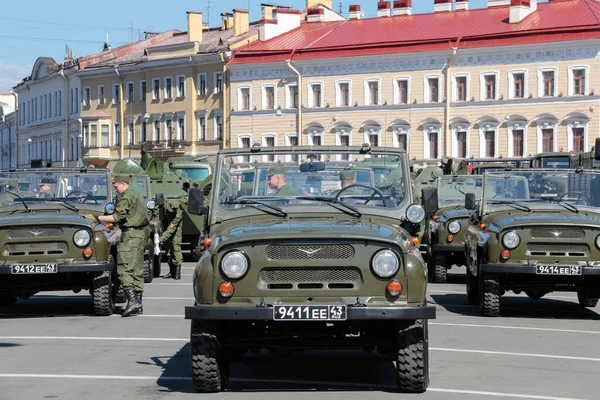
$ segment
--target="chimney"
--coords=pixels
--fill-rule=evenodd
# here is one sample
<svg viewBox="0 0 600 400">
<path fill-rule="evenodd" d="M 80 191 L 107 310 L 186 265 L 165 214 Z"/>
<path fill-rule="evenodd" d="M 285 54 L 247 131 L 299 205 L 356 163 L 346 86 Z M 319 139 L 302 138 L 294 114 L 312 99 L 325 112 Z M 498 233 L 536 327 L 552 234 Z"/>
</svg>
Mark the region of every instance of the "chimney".
<svg viewBox="0 0 600 400">
<path fill-rule="evenodd" d="M 233 24 L 234 36 L 239 36 L 244 34 L 249 31 L 249 11 L 245 9 L 233 9 Z"/>
<path fill-rule="evenodd" d="M 232 28 L 233 24 L 233 14 L 231 13 L 221 13 L 222 21 L 221 30 L 227 30 Z"/>
<path fill-rule="evenodd" d="M 507 6 L 508 6 L 511 4 L 511 0 L 488 0 L 488 7 Z"/>
<path fill-rule="evenodd" d="M 387 17 L 391 16 L 391 3 L 388 1 L 380 1 L 377 3 L 378 13 L 378 17 Z"/>
<path fill-rule="evenodd" d="M 511 0 L 510 6 L 509 23 L 519 23 L 524 19 L 530 14 L 537 10 L 537 0 Z"/>
<path fill-rule="evenodd" d="M 443 12 L 452 11 L 452 0 L 434 0 L 434 12 Z"/>
<path fill-rule="evenodd" d="M 325 10 L 322 8 L 311 8 L 307 10 L 307 22 L 311 23 L 312 22 L 324 22 L 325 20 L 325 14 L 324 16 Z"/>
<path fill-rule="evenodd" d="M 269 20 L 273 19 L 273 10 L 276 6 L 273 4 L 268 4 L 264 3 L 262 4 L 261 5 L 261 20 Z"/>
<path fill-rule="evenodd" d="M 411 15 L 412 13 L 412 0 L 396 0 L 393 4 L 394 8 L 393 10 L 393 14 L 394 16 L 401 15 Z"/>
<path fill-rule="evenodd" d="M 331 0 L 306 0 L 306 10 L 313 8 L 317 8 L 319 5 L 323 5 L 331 10 L 333 10 L 333 1 Z"/>
<path fill-rule="evenodd" d="M 187 18 L 188 32 L 187 34 L 188 38 L 188 42 L 202 42 L 203 31 L 202 16 L 202 12 L 195 12 L 187 11 Z"/>
<path fill-rule="evenodd" d="M 462 10 L 468 10 L 469 8 L 469 4 L 468 0 L 455 0 L 455 11 Z"/>
<path fill-rule="evenodd" d="M 350 5 L 349 8 L 349 19 L 360 19 L 362 15 L 361 9 L 360 5 Z"/>
</svg>

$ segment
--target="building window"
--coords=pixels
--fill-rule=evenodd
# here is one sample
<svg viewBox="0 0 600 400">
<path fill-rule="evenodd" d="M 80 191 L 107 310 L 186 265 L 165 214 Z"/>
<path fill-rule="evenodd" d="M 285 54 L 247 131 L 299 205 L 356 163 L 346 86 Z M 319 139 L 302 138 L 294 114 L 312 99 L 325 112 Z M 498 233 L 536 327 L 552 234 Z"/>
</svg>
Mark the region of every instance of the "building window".
<svg viewBox="0 0 600 400">
<path fill-rule="evenodd" d="M 513 82 L 513 98 L 520 99 L 525 97 L 525 73 L 514 73 L 512 74 Z"/>
<path fill-rule="evenodd" d="M 92 148 L 98 147 L 97 134 L 97 126 L 96 124 L 92 124 L 91 126 L 90 124 L 90 130 L 91 134 L 90 141 L 90 147 L 94 147 Z"/>
<path fill-rule="evenodd" d="M 198 84 L 198 95 L 202 95 L 203 96 L 207 94 L 207 77 L 205 73 L 200 73 L 202 74 L 198 74 L 198 80 L 197 78 Z"/>
<path fill-rule="evenodd" d="M 119 84 L 113 84 L 112 101 L 113 104 L 118 104 L 120 101 L 120 89 Z"/>
<path fill-rule="evenodd" d="M 542 129 L 542 152 L 553 152 L 554 150 L 554 129 L 550 128 L 551 129 Z"/>
<path fill-rule="evenodd" d="M 57 116 L 59 111 L 60 105 L 60 104 L 57 99 L 58 92 L 55 92 L 54 95 L 55 113 L 54 117 L 55 116 Z"/>
<path fill-rule="evenodd" d="M 207 140 L 206 131 L 206 118 L 204 117 L 198 117 L 198 137 L 200 141 L 205 141 Z"/>
<path fill-rule="evenodd" d="M 167 119 L 165 122 L 165 128 L 166 126 L 165 134 L 165 138 L 169 141 L 173 139 L 173 134 L 172 130 L 173 126 L 172 122 L 174 122 L 170 119 Z"/>
<path fill-rule="evenodd" d="M 74 113 L 74 89 L 70 89 L 70 98 L 69 105 L 70 103 L 69 113 L 72 114 Z M 44 105 L 45 107 L 45 103 L 44 101 L 41 105 L 41 109 L 42 119 L 46 118 L 45 117 L 45 112 Z"/>
<path fill-rule="evenodd" d="M 512 132 L 513 152 L 513 156 L 516 157 L 523 157 L 524 153 L 524 130 L 520 129 L 513 129 Z"/>
<path fill-rule="evenodd" d="M 245 111 L 250 110 L 251 102 L 250 98 L 251 88 L 249 87 L 244 87 L 240 88 L 239 100 L 240 102 L 238 108 L 243 111 Z"/>
<path fill-rule="evenodd" d="M 223 74 L 221 73 L 215 73 L 215 85 L 214 92 L 217 94 L 223 93 Z"/>
<path fill-rule="evenodd" d="M 134 84 L 133 82 L 129 82 L 128 84 L 127 82 L 127 92 L 126 101 L 127 103 L 134 102 Z"/>
<path fill-rule="evenodd" d="M 491 158 L 495 157 L 495 147 L 496 143 L 495 138 L 495 131 L 489 131 L 489 130 L 484 132 L 485 150 L 484 157 L 488 157 Z"/>
<path fill-rule="evenodd" d="M 321 107 L 322 105 L 322 84 L 318 83 L 313 83 L 311 84 L 310 85 L 311 97 L 311 102 L 310 107 Z"/>
<path fill-rule="evenodd" d="M 429 158 L 438 158 L 438 139 L 439 133 L 436 131 L 432 131 L 428 133 L 429 149 Z"/>
<path fill-rule="evenodd" d="M 182 98 L 185 97 L 185 76 L 177 76 L 177 96 L 178 98 Z"/>
<path fill-rule="evenodd" d="M 129 122 L 128 124 L 127 139 L 127 143 L 128 145 L 132 145 L 135 143 L 134 138 L 135 133 L 134 126 L 134 122 Z"/>
<path fill-rule="evenodd" d="M 408 134 L 406 133 L 400 132 L 396 134 L 396 136 L 399 150 L 408 151 Z"/>
<path fill-rule="evenodd" d="M 397 78 L 395 81 L 395 98 L 396 96 L 395 103 L 398 104 L 408 104 L 409 94 L 408 89 L 409 91 L 409 79 Z"/>
<path fill-rule="evenodd" d="M 158 142 L 156 141 L 160 141 L 161 137 L 160 121 L 159 120 L 155 120 L 153 124 L 153 141 Z"/>
<path fill-rule="evenodd" d="M 216 140 L 223 140 L 223 117 L 220 115 L 216 116 L 215 117 L 215 132 Z"/>
<path fill-rule="evenodd" d="M 573 95 L 584 95 L 586 90 L 586 70 L 582 68 L 580 69 L 573 69 L 572 71 L 573 81 L 572 86 L 573 84 Z"/>
<path fill-rule="evenodd" d="M 428 86 L 429 102 L 438 102 L 439 100 L 438 95 L 439 97 L 439 78 L 427 78 Z"/>
<path fill-rule="evenodd" d="M 287 86 L 288 93 L 287 98 L 287 108 L 298 108 L 298 88 L 297 84 L 291 84 Z"/>
<path fill-rule="evenodd" d="M 542 90 L 543 96 L 550 96 L 548 97 L 554 96 L 555 90 L 555 72 L 553 71 L 543 71 L 542 74 L 542 82 L 543 88 Z"/>
<path fill-rule="evenodd" d="M 467 97 L 467 77 L 465 76 L 457 76 L 456 79 L 456 101 L 466 101 Z"/>
<path fill-rule="evenodd" d="M 147 139 L 147 123 L 146 121 L 142 121 L 141 123 L 140 130 L 140 142 L 144 143 Z"/>
<path fill-rule="evenodd" d="M 264 146 L 267 147 L 274 147 L 275 145 L 275 136 L 271 135 L 263 137 L 264 141 Z M 271 162 L 275 161 L 275 155 L 273 154 L 269 154 L 265 156 L 265 161 L 267 161 Z"/>
<path fill-rule="evenodd" d="M 584 129 L 583 127 L 579 127 L 577 128 L 573 127 L 572 130 L 572 148 L 573 152 L 577 152 L 577 153 L 585 151 L 585 134 Z"/>
<path fill-rule="evenodd" d="M 155 78 L 153 79 L 152 96 L 152 100 L 159 100 L 160 98 L 160 80 L 159 78 Z"/>
<path fill-rule="evenodd" d="M 165 99 L 171 99 L 172 97 L 172 79 L 171 77 L 167 77 L 166 79 L 165 77 L 165 85 L 164 89 Z"/>
<path fill-rule="evenodd" d="M 146 101 L 146 97 L 147 87 L 146 81 L 140 81 L 140 101 L 144 102 Z"/>
<path fill-rule="evenodd" d="M 76 88 L 75 91 L 75 113 L 79 113 L 79 88 Z"/>
<path fill-rule="evenodd" d="M 273 86 L 263 86 L 263 109 L 275 109 L 275 87 Z"/>
<path fill-rule="evenodd" d="M 85 87 L 84 89 L 83 104 L 84 106 L 89 107 L 91 102 L 91 88 L 89 87 Z M 52 114 L 52 113 L 50 110 L 50 114 Z M 51 107 L 51 102 L 50 105 Z"/>
<path fill-rule="evenodd" d="M 244 137 L 240 137 L 240 148 L 244 148 L 245 149 L 250 148 L 251 142 L 251 137 L 247 136 L 242 136 Z M 241 157 L 241 162 L 250 162 L 250 156 L 248 155 L 246 155 Z"/>
<path fill-rule="evenodd" d="M 337 91 L 338 97 L 337 106 L 349 106 L 350 104 L 350 83 L 346 81 L 341 81 L 343 82 L 337 82 Z"/>
<path fill-rule="evenodd" d="M 114 125 L 114 129 L 113 146 L 120 146 L 121 144 L 121 134 L 120 125 L 119 123 L 115 123 Z"/>
<path fill-rule="evenodd" d="M 292 134 L 286 136 L 287 143 L 286 144 L 291 147 L 299 146 L 298 145 L 298 136 L 296 135 Z M 292 154 L 288 156 L 287 155 L 288 161 L 298 161 L 300 155 L 296 154 Z"/>
<path fill-rule="evenodd" d="M 465 131 L 457 131 L 456 133 L 457 147 L 457 157 L 460 158 L 466 158 L 467 156 L 467 132 Z"/>
<path fill-rule="evenodd" d="M 105 147 L 103 148 L 109 147 L 109 126 L 108 124 L 105 124 L 101 125 L 101 147 Z M 92 126 L 93 130 L 95 126 Z"/>
<path fill-rule="evenodd" d="M 101 105 L 105 104 L 105 99 L 104 86 L 102 85 L 100 86 L 98 86 L 98 103 Z M 59 98 L 58 104 L 62 103 L 61 102 Z M 59 114 L 60 112 L 60 108 L 58 107 L 56 108 L 59 108 Z"/>
<path fill-rule="evenodd" d="M 379 90 L 379 80 L 367 80 L 366 83 L 366 101 L 365 101 L 367 105 L 377 105 L 380 103 L 379 98 L 380 91 Z"/>
<path fill-rule="evenodd" d="M 371 147 L 378 147 L 379 145 L 379 134 L 377 133 L 369 133 L 368 136 L 369 143 Z"/>
<path fill-rule="evenodd" d="M 185 141 L 185 118 L 178 118 L 177 123 L 177 139 L 183 141 Z"/>
<path fill-rule="evenodd" d="M 492 100 L 496 98 L 496 76 L 494 75 L 486 75 L 484 76 L 485 86 L 485 99 L 488 100 Z"/>
</svg>

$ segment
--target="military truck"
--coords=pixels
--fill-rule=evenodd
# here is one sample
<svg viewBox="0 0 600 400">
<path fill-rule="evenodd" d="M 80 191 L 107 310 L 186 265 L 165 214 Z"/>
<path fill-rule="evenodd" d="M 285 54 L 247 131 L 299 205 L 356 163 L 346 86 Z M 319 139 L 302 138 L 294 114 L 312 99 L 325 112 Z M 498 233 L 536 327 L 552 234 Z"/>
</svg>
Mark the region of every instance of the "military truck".
<svg viewBox="0 0 600 400">
<path fill-rule="evenodd" d="M 479 305 L 482 315 L 492 317 L 499 316 L 501 307 L 500 297 L 507 291 L 523 292 L 533 299 L 538 299 L 553 291 L 565 291 L 576 292 L 580 304 L 585 307 L 595 307 L 600 296 L 600 171 L 580 168 L 576 169 L 521 169 L 501 171 L 492 171 L 484 173 L 482 200 L 477 207 L 473 194 L 467 194 L 464 207 L 474 211 L 472 223 L 467 229 L 465 243 L 467 270 L 467 296 L 469 304 Z M 538 182 L 552 182 L 541 186 Z"/>
<path fill-rule="evenodd" d="M 67 168 L 27 168 L 0 172 L 0 181 L 10 181 L 8 190 L 0 195 L 0 240 L 3 250 L 0 256 L 0 306 L 14 306 L 18 298 L 27 299 L 40 291 L 57 291 L 72 290 L 76 293 L 88 289 L 92 297 L 94 315 L 110 315 L 114 312 L 118 282 L 115 262 L 117 249 L 109 240 L 111 226 L 93 222 L 83 216 L 114 213 L 113 189 L 110 183 L 110 173 L 107 169 Z M 42 181 L 51 185 L 53 196 L 47 197 L 20 191 L 17 184 L 21 181 L 28 181 L 37 188 Z"/>
<path fill-rule="evenodd" d="M 476 202 L 481 199 L 482 187 L 482 175 L 447 175 L 437 179 L 437 190 L 439 211 L 428 221 L 423 241 L 427 246 L 427 262 L 429 275 L 433 283 L 445 283 L 447 279 L 447 270 L 454 265 L 461 266 L 465 265 L 464 239 L 467 228 L 470 224 L 469 219 L 474 210 L 465 210 L 465 197 L 467 193 L 474 193 Z"/>
<path fill-rule="evenodd" d="M 207 248 L 196 265 L 194 280 L 195 305 L 186 307 L 184 316 L 191 321 L 191 353 L 192 379 L 199 392 L 215 392 L 226 388 L 230 362 L 249 349 L 299 351 L 304 349 L 361 348 L 366 351 L 375 349 L 396 361 L 397 384 L 401 392 L 424 392 L 429 384 L 428 319 L 435 318 L 435 308 L 426 303 L 427 268 L 414 240 L 426 213 L 435 209 L 435 197 L 425 194 L 426 205 L 415 204 L 409 178 L 409 164 L 406 152 L 393 148 L 300 146 L 221 150 L 217 156 L 209 202 L 205 204 L 206 191 L 192 187 L 189 194 L 189 212 L 206 216 Z M 336 160 L 349 153 L 352 160 L 345 170 L 352 170 L 365 158 L 387 156 L 386 165 L 396 178 L 380 189 L 368 184 L 354 184 L 342 187 L 337 163 L 323 160 Z M 234 162 L 241 156 L 254 156 L 272 160 L 267 172 L 269 191 L 258 196 L 239 190 L 239 182 L 231 176 L 239 173 Z M 275 195 L 291 177 L 305 174 L 305 181 L 324 181 L 338 175 L 338 180 L 308 194 L 302 194 L 288 185 L 286 192 L 294 195 Z M 280 163 L 294 155 L 299 156 L 295 168 L 282 168 Z"/>
<path fill-rule="evenodd" d="M 594 168 L 594 152 L 593 150 L 589 152 L 577 153 L 553 152 L 538 153 L 532 156 L 530 162 L 532 168 L 541 168 L 574 169 L 579 167 L 588 168 Z"/>
</svg>

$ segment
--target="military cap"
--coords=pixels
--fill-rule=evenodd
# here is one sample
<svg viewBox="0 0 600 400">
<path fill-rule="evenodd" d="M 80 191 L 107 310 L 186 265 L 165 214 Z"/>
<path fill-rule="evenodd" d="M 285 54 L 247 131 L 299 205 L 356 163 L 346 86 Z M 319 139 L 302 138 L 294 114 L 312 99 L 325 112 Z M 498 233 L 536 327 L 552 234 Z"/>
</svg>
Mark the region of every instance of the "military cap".
<svg viewBox="0 0 600 400">
<path fill-rule="evenodd" d="M 10 187 L 18 187 L 19 181 L 18 179 L 10 179 L 9 181 L 8 179 L 7 185 Z"/>
<path fill-rule="evenodd" d="M 128 183 L 129 183 L 129 175 L 125 174 L 114 174 L 116 175 L 112 175 L 112 177 L 111 181 L 113 184 L 121 182 Z"/>
<path fill-rule="evenodd" d="M 346 169 L 347 170 L 342 170 L 340 173 L 340 180 L 345 181 L 350 181 L 355 179 L 356 173 L 354 170 L 350 170 Z"/>
<path fill-rule="evenodd" d="M 56 179 L 48 177 L 44 177 L 43 179 L 42 177 L 38 184 L 39 186 L 43 186 L 49 184 L 56 183 Z"/>
<path fill-rule="evenodd" d="M 285 175 L 286 171 L 285 172 L 285 168 L 281 167 L 272 167 L 274 168 L 270 168 L 267 173 L 267 177 L 270 177 L 276 175 Z"/>
</svg>

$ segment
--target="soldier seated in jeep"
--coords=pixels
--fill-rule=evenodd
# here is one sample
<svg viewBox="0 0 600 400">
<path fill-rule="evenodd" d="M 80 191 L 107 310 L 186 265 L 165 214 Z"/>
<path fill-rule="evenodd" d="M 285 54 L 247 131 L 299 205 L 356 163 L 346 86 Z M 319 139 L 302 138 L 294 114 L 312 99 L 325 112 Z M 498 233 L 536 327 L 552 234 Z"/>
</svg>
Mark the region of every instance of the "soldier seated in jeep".
<svg viewBox="0 0 600 400">
<path fill-rule="evenodd" d="M 409 163 L 406 153 L 397 149 L 361 147 L 312 147 L 278 147 L 222 150 L 218 152 L 209 203 L 205 203 L 203 190 L 191 188 L 189 195 L 189 212 L 205 215 L 206 249 L 198 263 L 194 275 L 195 306 L 186 307 L 186 318 L 191 319 L 191 356 L 193 381 L 199 392 L 221 391 L 227 383 L 229 362 L 249 349 L 289 350 L 348 348 L 374 349 L 394 359 L 397 365 L 397 384 L 402 392 L 423 392 L 428 386 L 428 341 L 427 320 L 435 317 L 435 308 L 426 304 L 427 273 L 415 240 L 426 210 L 435 206 L 414 204 L 409 177 Z M 252 189 L 240 190 L 240 177 L 234 162 L 240 157 L 272 158 L 267 175 L 294 185 L 289 191 L 272 193 L 264 190 L 261 170 L 255 171 L 257 179 Z M 375 166 L 385 173 L 386 186 L 378 188 L 371 181 L 373 174 L 363 174 L 369 180 L 342 187 L 340 171 L 356 168 L 365 173 Z M 303 195 L 299 189 L 308 182 L 314 184 L 314 193 Z M 382 157 L 382 163 L 360 163 L 366 159 Z M 348 154 L 353 161 L 341 166 L 338 161 Z M 298 159 L 282 168 L 278 161 Z"/>
</svg>

